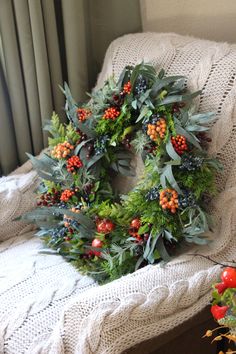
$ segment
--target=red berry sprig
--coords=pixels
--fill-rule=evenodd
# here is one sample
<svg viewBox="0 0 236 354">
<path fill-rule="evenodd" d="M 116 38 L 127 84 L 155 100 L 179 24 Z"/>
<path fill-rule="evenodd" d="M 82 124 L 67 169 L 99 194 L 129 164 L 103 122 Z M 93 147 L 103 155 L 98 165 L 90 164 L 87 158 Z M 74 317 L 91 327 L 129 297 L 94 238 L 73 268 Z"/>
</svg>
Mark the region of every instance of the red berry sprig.
<svg viewBox="0 0 236 354">
<path fill-rule="evenodd" d="M 168 209 L 172 212 L 170 213 L 176 213 L 176 212 L 178 208 L 178 194 L 176 190 L 170 189 L 165 189 L 160 192 L 160 201 L 159 203 L 164 210 Z"/>
<path fill-rule="evenodd" d="M 40 195 L 40 199 L 37 201 L 37 205 L 40 206 L 49 206 L 49 207 L 60 202 L 60 192 L 55 190 L 53 187 L 52 192 L 53 193 L 47 193 Z"/>
<path fill-rule="evenodd" d="M 78 120 L 81 122 L 85 121 L 87 119 L 91 116 L 91 111 L 89 109 L 85 108 L 78 108 L 77 111 Z"/>
<path fill-rule="evenodd" d="M 103 116 L 103 119 L 107 119 L 114 120 L 120 115 L 120 111 L 116 108 L 115 107 L 111 107 L 107 109 L 106 109 Z"/>
<path fill-rule="evenodd" d="M 123 93 L 126 94 L 130 94 L 132 89 L 131 83 L 129 80 L 125 85 L 124 83 L 123 89 Z"/>
<path fill-rule="evenodd" d="M 75 169 L 77 168 L 81 168 L 83 165 L 83 164 L 80 158 L 79 157 L 74 155 L 75 156 L 70 157 L 67 161 L 67 171 L 73 173 L 75 173 Z"/>
<path fill-rule="evenodd" d="M 174 148 L 176 152 L 180 155 L 181 155 L 186 151 L 188 151 L 188 147 L 187 142 L 185 137 L 180 135 L 175 136 L 177 137 L 171 137 L 171 141 Z"/>
<path fill-rule="evenodd" d="M 68 202 L 75 194 L 75 192 L 67 189 L 63 191 L 61 195 L 60 200 L 64 202 Z"/>
</svg>

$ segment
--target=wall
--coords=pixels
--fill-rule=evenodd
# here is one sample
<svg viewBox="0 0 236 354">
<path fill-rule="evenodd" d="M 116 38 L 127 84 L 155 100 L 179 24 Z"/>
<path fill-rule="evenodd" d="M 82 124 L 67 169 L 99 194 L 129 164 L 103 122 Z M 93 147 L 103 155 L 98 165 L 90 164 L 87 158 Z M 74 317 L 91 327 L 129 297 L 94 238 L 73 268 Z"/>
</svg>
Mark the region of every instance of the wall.
<svg viewBox="0 0 236 354">
<path fill-rule="evenodd" d="M 106 50 L 110 43 L 114 39 L 127 33 L 141 32 L 142 28 L 140 12 L 139 0 L 85 0 L 88 7 L 90 16 L 86 19 L 88 28 L 87 28 L 90 33 L 91 41 L 89 51 L 91 58 L 93 65 L 90 65 L 90 82 L 93 86 L 96 77 L 101 68 Z"/>
<path fill-rule="evenodd" d="M 232 43 L 236 43 L 236 0 L 140 0 L 142 17 L 143 29 L 144 31 L 167 32 L 174 32 L 182 34 L 191 35 L 202 38 L 220 41 L 227 41 Z"/>
</svg>

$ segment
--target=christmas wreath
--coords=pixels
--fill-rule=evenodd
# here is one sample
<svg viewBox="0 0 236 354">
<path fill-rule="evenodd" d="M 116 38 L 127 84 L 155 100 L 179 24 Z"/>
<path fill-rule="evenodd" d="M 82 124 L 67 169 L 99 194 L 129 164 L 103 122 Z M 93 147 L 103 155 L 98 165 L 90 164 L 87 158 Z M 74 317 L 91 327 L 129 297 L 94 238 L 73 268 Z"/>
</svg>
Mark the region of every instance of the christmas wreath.
<svg viewBox="0 0 236 354">
<path fill-rule="evenodd" d="M 136 270 L 145 265 L 169 260 L 183 242 L 202 245 L 206 243 L 209 229 L 209 218 L 206 212 L 209 199 L 216 191 L 214 177 L 220 166 L 217 160 L 208 156 L 206 150 L 210 140 L 206 133 L 215 117 L 213 113 L 194 113 L 193 99 L 201 92 L 190 93 L 186 88 L 186 78 L 179 76 L 166 77 L 163 69 L 158 74 L 151 65 L 142 63 L 133 67 L 127 65 L 117 81 L 112 77 L 107 80 L 102 88 L 92 93 L 87 104 L 79 104 L 74 101 L 67 85 L 62 89 L 66 97 L 65 111 L 69 120 L 67 125 L 61 124 L 58 115 L 54 113 L 45 128 L 52 135 L 49 139 L 49 151 L 38 158 L 28 155 L 42 180 L 37 192 L 37 209 L 23 216 L 24 220 L 36 223 L 40 228 L 36 235 L 44 239 L 48 246 L 74 263 L 82 272 L 90 274 L 100 282 L 109 281 Z M 112 185 L 112 181 L 115 175 L 134 176 L 132 161 L 134 154 L 141 156 L 144 166 L 144 171 L 137 184 L 127 195 L 119 195 Z"/>
</svg>

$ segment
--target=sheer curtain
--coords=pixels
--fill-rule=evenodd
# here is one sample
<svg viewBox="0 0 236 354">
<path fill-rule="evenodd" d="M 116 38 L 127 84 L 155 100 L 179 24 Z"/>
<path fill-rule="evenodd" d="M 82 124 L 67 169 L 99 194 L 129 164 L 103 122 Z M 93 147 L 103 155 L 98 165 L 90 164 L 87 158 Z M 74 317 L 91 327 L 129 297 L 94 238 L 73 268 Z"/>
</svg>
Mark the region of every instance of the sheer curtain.
<svg viewBox="0 0 236 354">
<path fill-rule="evenodd" d="M 139 4 L 138 0 L 44 0 L 0 0 L 0 142 L 0 174 L 7 174 L 26 160 L 25 152 L 38 154 L 47 143 L 46 136 L 42 130 L 44 120 L 50 118 L 52 111 L 55 110 L 63 117 L 64 98 L 58 87 L 65 81 L 69 83 L 74 97 L 78 100 L 84 100 L 86 92 L 94 85 L 97 73 L 100 69 L 105 51 L 111 40 L 123 34 L 140 31 L 141 27 Z"/>
</svg>

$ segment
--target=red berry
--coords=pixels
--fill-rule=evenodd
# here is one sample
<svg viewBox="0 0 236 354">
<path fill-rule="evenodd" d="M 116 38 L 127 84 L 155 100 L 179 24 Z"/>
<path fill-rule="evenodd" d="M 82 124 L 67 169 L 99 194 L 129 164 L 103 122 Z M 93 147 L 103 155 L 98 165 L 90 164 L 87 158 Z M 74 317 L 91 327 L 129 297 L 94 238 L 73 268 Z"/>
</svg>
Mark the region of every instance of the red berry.
<svg viewBox="0 0 236 354">
<path fill-rule="evenodd" d="M 103 247 L 103 243 L 100 239 L 96 238 L 92 241 L 92 247 L 97 248 L 101 248 Z M 100 251 L 92 250 L 91 249 L 92 254 L 99 257 L 101 254 L 101 252 Z"/>
<path fill-rule="evenodd" d="M 225 283 L 217 283 L 219 284 L 215 284 L 215 288 L 217 289 L 219 294 L 221 294 L 227 289 L 227 285 L 226 287 Z"/>
<path fill-rule="evenodd" d="M 136 218 L 131 221 L 130 226 L 132 228 L 139 229 L 141 225 L 141 223 L 140 219 Z"/>
<path fill-rule="evenodd" d="M 175 136 L 177 137 L 172 136 L 171 139 L 172 144 L 176 152 L 180 155 L 182 155 L 186 150 L 187 152 L 188 148 L 187 142 L 185 137 L 180 135 Z"/>
<path fill-rule="evenodd" d="M 114 120 L 120 115 L 120 111 L 114 107 L 109 107 L 111 108 L 107 108 L 104 113 L 103 118 L 104 119 L 109 119 Z"/>
<path fill-rule="evenodd" d="M 101 220 L 97 223 L 97 232 L 107 234 L 113 231 L 115 227 L 115 226 L 112 222 L 112 221 L 105 219 Z"/>
<path fill-rule="evenodd" d="M 124 85 L 123 89 L 123 93 L 128 94 L 132 93 L 131 92 L 132 86 L 131 87 L 131 82 L 129 81 Z"/>
<path fill-rule="evenodd" d="M 225 284 L 226 288 L 236 288 L 236 268 L 228 267 L 226 268 L 225 268 L 221 275 L 221 279 L 224 284 Z"/>
<path fill-rule="evenodd" d="M 211 312 L 213 316 L 216 320 L 220 320 L 220 319 L 224 318 L 226 313 L 229 308 L 229 306 L 222 306 L 216 305 L 212 305 L 211 308 Z"/>
<path fill-rule="evenodd" d="M 115 226 L 112 222 L 113 221 L 107 220 L 106 223 L 106 228 L 109 233 L 113 231 Z"/>
<path fill-rule="evenodd" d="M 97 225 L 97 232 L 101 233 L 105 233 L 106 229 L 105 225 L 105 221 L 103 220 L 101 221 L 99 221 Z"/>
<path fill-rule="evenodd" d="M 89 117 L 90 117 L 92 113 L 89 109 L 85 108 L 78 108 L 77 111 L 78 118 L 80 122 L 86 121 L 85 120 Z"/>
</svg>

